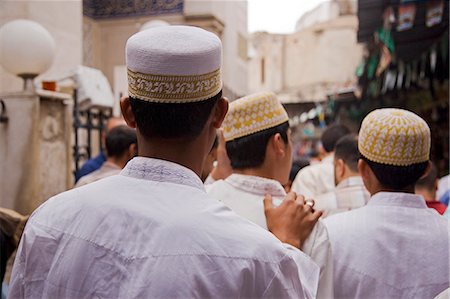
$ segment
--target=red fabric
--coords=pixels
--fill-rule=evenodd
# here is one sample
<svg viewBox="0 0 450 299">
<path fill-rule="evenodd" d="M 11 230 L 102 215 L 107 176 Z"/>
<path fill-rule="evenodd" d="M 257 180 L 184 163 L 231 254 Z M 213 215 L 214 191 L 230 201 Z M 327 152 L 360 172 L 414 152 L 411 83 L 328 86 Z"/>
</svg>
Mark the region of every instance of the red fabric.
<svg viewBox="0 0 450 299">
<path fill-rule="evenodd" d="M 443 215 L 446 210 L 447 206 L 438 201 L 426 201 L 428 208 L 432 208 L 436 210 L 439 214 Z"/>
</svg>

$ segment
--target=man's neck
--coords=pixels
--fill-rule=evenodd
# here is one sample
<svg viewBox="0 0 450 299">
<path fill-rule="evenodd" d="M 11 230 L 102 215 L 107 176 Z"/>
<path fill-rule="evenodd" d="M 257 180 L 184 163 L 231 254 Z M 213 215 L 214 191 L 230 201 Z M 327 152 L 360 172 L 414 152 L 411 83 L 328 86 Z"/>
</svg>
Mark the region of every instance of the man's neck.
<svg viewBox="0 0 450 299">
<path fill-rule="evenodd" d="M 272 171 L 263 167 L 258 167 L 260 168 L 255 168 L 237 169 L 233 169 L 233 173 L 244 175 L 255 176 L 270 179 L 276 180 Z"/>
<path fill-rule="evenodd" d="M 115 157 L 107 157 L 106 162 L 108 162 L 115 165 L 121 169 L 123 169 L 125 167 L 126 163 L 123 159 Z"/>
<path fill-rule="evenodd" d="M 203 167 L 204 157 L 204 151 L 200 145 L 193 141 L 188 142 L 180 140 L 154 140 L 153 142 L 145 144 L 139 144 L 139 156 L 165 160 L 179 164 L 188 168 L 195 172 L 200 178 Z"/>
<path fill-rule="evenodd" d="M 415 192 L 416 194 L 421 195 L 424 197 L 425 201 L 429 202 L 433 202 L 437 201 L 436 198 L 436 194 L 432 194 L 432 193 L 426 190 L 417 190 L 416 188 Z"/>
<path fill-rule="evenodd" d="M 388 188 L 383 186 L 380 186 L 377 188 L 372 192 L 371 191 L 371 195 L 373 195 L 380 192 L 391 192 L 406 193 L 415 194 L 414 185 L 406 187 L 405 188 L 397 189 Z"/>
</svg>

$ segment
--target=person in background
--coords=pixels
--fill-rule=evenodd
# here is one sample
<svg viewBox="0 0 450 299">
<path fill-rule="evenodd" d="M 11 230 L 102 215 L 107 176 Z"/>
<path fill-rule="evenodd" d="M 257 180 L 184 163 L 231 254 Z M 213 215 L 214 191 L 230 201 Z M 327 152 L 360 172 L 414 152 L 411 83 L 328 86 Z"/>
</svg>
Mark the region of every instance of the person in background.
<svg viewBox="0 0 450 299">
<path fill-rule="evenodd" d="M 449 248 L 449 223 L 445 218 L 428 208 L 422 196 L 414 194 L 415 183 L 430 170 L 430 130 L 426 122 L 414 113 L 405 110 L 388 108 L 371 111 L 364 119 L 359 132 L 358 147 L 362 158 L 358 161 L 358 169 L 371 198 L 366 206 L 323 219 L 329 231 L 334 261 L 334 298 L 432 298 L 450 286 Z"/>
<path fill-rule="evenodd" d="M 287 195 L 282 185 L 287 183 L 292 163 L 292 142 L 287 113 L 273 92 L 263 92 L 247 96 L 233 101 L 223 123 L 223 129 L 226 142 L 226 150 L 230 159 L 233 173 L 225 179 L 217 181 L 211 185 L 206 186 L 207 193 L 230 208 L 239 215 L 255 223 L 264 229 L 268 229 L 266 218 L 264 212 L 264 198 L 266 194 L 271 195 L 277 206 Z M 322 298 L 330 298 L 333 289 L 332 282 L 332 260 L 329 242 L 326 230 L 322 223 L 318 222 L 311 234 L 301 247 L 302 251 L 311 257 L 320 267 L 320 276 L 317 297 Z"/>
<path fill-rule="evenodd" d="M 77 183 L 80 179 L 82 177 L 100 168 L 107 159 L 106 155 L 102 150 L 97 156 L 86 161 L 82 166 L 75 174 L 75 183 Z M 112 117 L 108 119 L 106 126 L 105 131 L 102 132 L 102 142 L 104 146 L 105 141 L 105 137 L 111 129 L 117 126 L 122 125 L 126 125 L 125 120 L 121 117 Z"/>
<path fill-rule="evenodd" d="M 356 135 L 346 135 L 337 141 L 334 151 L 334 176 L 336 188 L 332 191 L 319 195 L 315 199 L 315 209 L 324 211 L 323 218 L 337 213 L 347 211 L 366 205 L 370 198 L 370 194 L 365 187 L 362 179 L 358 171 L 358 161 L 360 157 L 358 149 L 358 140 Z"/>
<path fill-rule="evenodd" d="M 38 208 L 29 219 L 20 243 L 13 270 L 10 291 L 10 298 L 276 298 L 315 298 L 319 275 L 319 267 L 298 249 L 312 230 L 319 217 L 303 201 L 303 197 L 292 194 L 278 208 L 270 207 L 266 209 L 269 232 L 247 221 L 208 195 L 200 178 L 204 163 L 228 109 L 228 102 L 222 95 L 222 47 L 220 39 L 213 33 L 194 26 L 161 26 L 139 32 L 129 38 L 125 48 L 129 98 L 123 98 L 120 103 L 123 116 L 129 126 L 136 129 L 139 155 L 128 162 L 120 174 L 54 196 Z"/>
<path fill-rule="evenodd" d="M 438 200 L 436 196 L 436 192 L 438 187 L 438 182 L 439 182 L 437 174 L 437 170 L 434 164 L 432 162 L 432 166 L 430 172 L 425 176 L 421 178 L 416 182 L 415 187 L 415 194 L 422 195 L 428 207 L 436 210 L 439 214 L 443 215 L 446 210 L 447 206 L 442 203 Z"/>
<path fill-rule="evenodd" d="M 438 189 L 437 191 L 437 195 L 436 195 L 440 202 L 447 206 L 449 205 L 450 197 L 450 175 L 447 175 L 439 179 Z"/>
<path fill-rule="evenodd" d="M 334 179 L 333 158 L 334 156 L 333 151 L 337 141 L 342 137 L 350 133 L 349 129 L 342 125 L 335 124 L 328 127 L 323 133 L 321 139 L 322 145 L 326 155 L 320 163 L 308 166 L 299 171 L 292 185 L 292 190 L 297 193 L 301 194 L 307 198 L 313 198 L 318 195 L 325 193 L 334 189 Z"/>
<path fill-rule="evenodd" d="M 89 174 L 81 178 L 75 185 L 76 188 L 96 181 L 106 177 L 119 174 L 120 172 L 131 159 L 137 155 L 137 141 L 136 130 L 125 125 L 121 125 L 111 129 L 107 134 L 105 140 L 107 159 L 100 168 Z"/>
</svg>

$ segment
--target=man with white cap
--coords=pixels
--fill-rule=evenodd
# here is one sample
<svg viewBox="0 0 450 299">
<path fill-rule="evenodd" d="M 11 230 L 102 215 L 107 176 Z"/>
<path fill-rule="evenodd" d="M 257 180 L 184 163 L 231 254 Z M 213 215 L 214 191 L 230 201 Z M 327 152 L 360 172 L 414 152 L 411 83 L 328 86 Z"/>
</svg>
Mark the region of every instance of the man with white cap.
<svg viewBox="0 0 450 299">
<path fill-rule="evenodd" d="M 222 204 L 211 199 L 205 192 L 200 176 L 205 158 L 227 111 L 228 103 L 221 95 L 221 42 L 215 35 L 199 28 L 184 26 L 168 26 L 149 29 L 136 34 L 127 41 L 126 52 L 130 97 L 121 101 L 122 112 L 128 125 L 137 129 L 139 156 L 130 161 L 120 174 L 55 196 L 37 210 L 28 222 L 16 258 L 10 292 L 10 297 L 51 298 L 187 298 L 198 297 L 235 298 L 282 297 L 314 298 L 317 286 L 318 267 L 297 248 L 314 225 L 318 218 L 305 206 L 291 198 L 277 209 L 269 209 L 268 213 L 280 220 L 271 222 L 272 231 L 282 240 L 291 244 L 282 243 L 270 233 L 241 218 Z"/>
<path fill-rule="evenodd" d="M 206 187 L 209 194 L 229 207 L 239 215 L 267 229 L 266 218 L 264 212 L 264 199 L 266 194 L 271 196 L 277 206 L 287 196 L 283 186 L 287 183 L 292 163 L 292 145 L 288 114 L 273 92 L 261 92 L 238 99 L 232 102 L 223 123 L 223 130 L 226 143 L 226 149 L 232 166 L 233 174 Z M 301 249 L 315 261 L 321 267 L 318 294 L 317 298 L 331 298 L 333 293 L 333 280 L 331 250 L 329 241 L 325 226 L 319 221 L 311 234 L 305 241 Z"/>
<path fill-rule="evenodd" d="M 358 163 L 358 168 L 367 189 L 371 195 L 369 203 L 364 207 L 329 217 L 324 221 L 328 229 L 332 247 L 334 262 L 334 282 L 336 298 L 433 298 L 449 286 L 449 223 L 432 209 L 428 209 L 423 197 L 414 193 L 415 182 L 430 169 L 430 130 L 426 122 L 414 113 L 399 109 L 379 109 L 371 112 L 363 120 L 359 134 L 358 147 L 362 157 Z"/>
</svg>

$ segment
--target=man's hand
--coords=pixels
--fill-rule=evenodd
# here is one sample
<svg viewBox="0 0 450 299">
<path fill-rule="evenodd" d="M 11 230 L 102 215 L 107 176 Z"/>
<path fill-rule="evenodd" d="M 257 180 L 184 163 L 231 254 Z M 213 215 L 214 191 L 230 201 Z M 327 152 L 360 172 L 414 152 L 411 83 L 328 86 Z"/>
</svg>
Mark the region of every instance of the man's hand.
<svg viewBox="0 0 450 299">
<path fill-rule="evenodd" d="M 223 131 L 223 129 L 219 129 L 218 132 L 218 137 L 217 160 L 217 164 L 215 168 L 211 171 L 211 177 L 215 180 L 225 179 L 230 175 L 232 174 L 232 170 L 231 163 L 227 154 L 226 147 L 226 143 Z"/>
<path fill-rule="evenodd" d="M 271 195 L 266 195 L 264 202 L 264 212 L 265 212 L 268 229 L 279 239 L 283 242 L 294 246 L 300 248 L 311 232 L 314 226 L 323 213 L 320 211 L 313 211 L 311 202 L 305 203 L 304 197 L 300 195 L 296 195 L 294 192 L 290 192 L 282 203 L 278 207 L 274 207 Z"/>
</svg>

